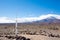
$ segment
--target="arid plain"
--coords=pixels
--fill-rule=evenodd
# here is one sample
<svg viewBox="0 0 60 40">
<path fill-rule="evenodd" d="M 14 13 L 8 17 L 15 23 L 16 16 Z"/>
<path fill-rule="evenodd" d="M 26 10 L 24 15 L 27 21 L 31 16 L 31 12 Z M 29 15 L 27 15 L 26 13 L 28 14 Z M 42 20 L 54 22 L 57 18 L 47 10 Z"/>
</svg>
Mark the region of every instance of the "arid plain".
<svg viewBox="0 0 60 40">
<path fill-rule="evenodd" d="M 18 23 L 18 29 L 17 27 L 18 32 L 18 36 L 23 36 L 30 39 L 31 40 L 60 40 L 60 23 Z M 16 40 L 11 38 L 12 39 L 8 39 L 7 37 L 4 37 L 9 35 L 10 36 L 15 36 L 15 23 L 8 23 L 4 24 L 0 24 L 0 40 Z"/>
</svg>

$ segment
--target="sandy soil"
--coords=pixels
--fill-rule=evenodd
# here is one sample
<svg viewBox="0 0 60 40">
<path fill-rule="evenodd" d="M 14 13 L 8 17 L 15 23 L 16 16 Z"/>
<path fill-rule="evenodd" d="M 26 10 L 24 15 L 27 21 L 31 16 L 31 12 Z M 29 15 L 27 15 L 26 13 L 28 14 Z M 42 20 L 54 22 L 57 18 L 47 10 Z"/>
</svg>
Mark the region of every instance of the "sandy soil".
<svg viewBox="0 0 60 40">
<path fill-rule="evenodd" d="M 49 37 L 41 35 L 19 35 L 21 36 L 25 36 L 23 37 L 30 38 L 32 40 L 60 40 L 60 38 L 53 37 Z M 4 37 L 0 37 L 0 40 L 17 40 L 15 39 L 9 39 Z"/>
<path fill-rule="evenodd" d="M 60 40 L 60 38 L 53 37 L 49 37 L 40 35 L 21 35 L 23 36 L 31 39 L 32 40 Z"/>
</svg>

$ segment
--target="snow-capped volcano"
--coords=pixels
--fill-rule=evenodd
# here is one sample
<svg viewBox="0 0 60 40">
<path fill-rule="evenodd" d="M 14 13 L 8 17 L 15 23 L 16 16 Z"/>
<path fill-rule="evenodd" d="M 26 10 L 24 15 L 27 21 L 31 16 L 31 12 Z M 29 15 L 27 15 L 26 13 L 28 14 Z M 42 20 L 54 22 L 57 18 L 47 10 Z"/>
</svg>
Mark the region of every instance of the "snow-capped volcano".
<svg viewBox="0 0 60 40">
<path fill-rule="evenodd" d="M 54 22 L 60 20 L 52 16 L 49 17 L 48 17 L 45 19 L 39 21 L 43 22 Z"/>
<path fill-rule="evenodd" d="M 52 14 L 48 14 L 46 15 L 41 15 L 37 17 L 29 17 L 21 18 L 17 18 L 17 21 L 18 23 L 27 22 L 39 21 L 47 19 L 45 20 L 52 20 L 53 18 L 53 20 L 57 19 L 60 20 L 60 15 Z M 8 17 L 0 17 L 0 23 L 15 23 L 16 22 L 16 18 L 12 18 L 12 19 Z"/>
<path fill-rule="evenodd" d="M 50 18 L 54 19 L 52 18 L 56 19 L 60 19 L 60 15 L 52 14 L 47 14 L 49 15 L 44 15 L 40 16 L 40 20 L 49 18 L 52 19 Z"/>
</svg>

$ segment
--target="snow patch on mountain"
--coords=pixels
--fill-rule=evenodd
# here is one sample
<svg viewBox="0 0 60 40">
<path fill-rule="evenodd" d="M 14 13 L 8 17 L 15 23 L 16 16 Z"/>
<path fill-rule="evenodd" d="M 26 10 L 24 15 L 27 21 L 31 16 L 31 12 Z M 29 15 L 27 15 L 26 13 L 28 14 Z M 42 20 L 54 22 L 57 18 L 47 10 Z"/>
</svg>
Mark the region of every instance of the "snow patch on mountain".
<svg viewBox="0 0 60 40">
<path fill-rule="evenodd" d="M 0 23 L 15 23 L 17 19 L 17 22 L 21 23 L 24 22 L 29 22 L 41 20 L 46 19 L 52 17 L 57 18 L 55 19 L 60 19 L 60 15 L 52 14 L 49 14 L 45 15 L 41 15 L 38 17 L 32 17 L 20 18 L 14 18 L 4 17 L 0 17 Z"/>
<path fill-rule="evenodd" d="M 46 15 L 42 15 L 40 16 L 40 20 L 52 17 L 55 17 L 56 19 L 60 19 L 60 15 L 53 14 L 50 14 Z"/>
</svg>

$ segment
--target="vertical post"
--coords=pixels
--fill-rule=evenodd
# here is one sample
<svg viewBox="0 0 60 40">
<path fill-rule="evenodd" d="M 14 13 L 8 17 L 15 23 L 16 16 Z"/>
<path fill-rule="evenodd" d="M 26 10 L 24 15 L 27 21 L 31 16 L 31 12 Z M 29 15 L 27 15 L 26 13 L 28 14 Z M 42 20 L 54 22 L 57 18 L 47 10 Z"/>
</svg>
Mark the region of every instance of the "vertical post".
<svg viewBox="0 0 60 40">
<path fill-rule="evenodd" d="M 15 35 L 17 35 L 17 17 L 16 19 L 15 30 Z"/>
</svg>

